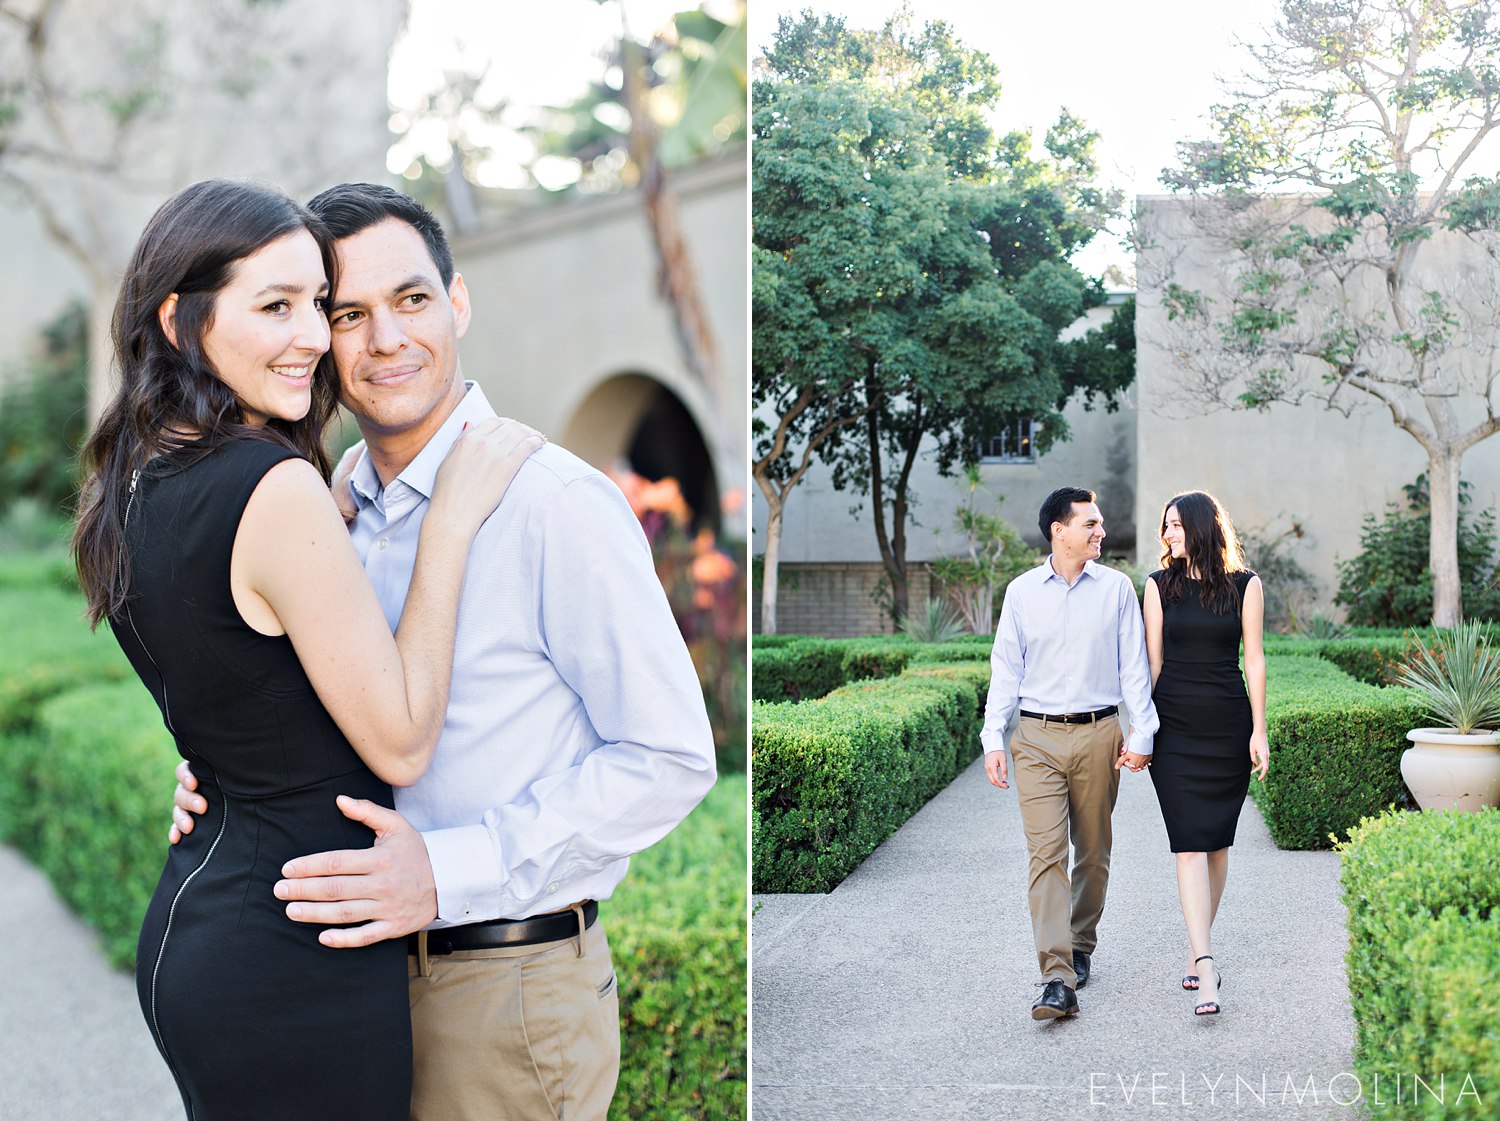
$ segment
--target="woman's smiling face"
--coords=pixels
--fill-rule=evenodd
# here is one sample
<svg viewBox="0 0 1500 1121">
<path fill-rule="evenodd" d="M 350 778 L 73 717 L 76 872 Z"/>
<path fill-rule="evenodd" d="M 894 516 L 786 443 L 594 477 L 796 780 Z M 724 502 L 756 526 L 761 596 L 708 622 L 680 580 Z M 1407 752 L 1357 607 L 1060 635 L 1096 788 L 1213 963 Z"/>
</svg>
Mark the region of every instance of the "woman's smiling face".
<svg viewBox="0 0 1500 1121">
<path fill-rule="evenodd" d="M 312 380 L 318 360 L 329 348 L 330 334 L 324 307 L 329 290 L 319 246 L 308 230 L 296 230 L 272 241 L 236 263 L 231 281 L 216 296 L 212 323 L 203 331 L 202 350 L 220 379 L 232 390 L 243 405 L 247 422 L 258 425 L 273 417 L 293 421 L 303 418 L 310 408 Z"/>
</svg>

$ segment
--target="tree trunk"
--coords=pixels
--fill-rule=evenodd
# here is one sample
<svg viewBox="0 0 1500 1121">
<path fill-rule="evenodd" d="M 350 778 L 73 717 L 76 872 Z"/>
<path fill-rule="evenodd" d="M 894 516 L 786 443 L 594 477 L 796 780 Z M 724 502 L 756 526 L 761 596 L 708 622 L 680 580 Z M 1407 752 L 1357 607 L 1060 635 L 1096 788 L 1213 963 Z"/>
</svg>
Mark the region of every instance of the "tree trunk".
<svg viewBox="0 0 1500 1121">
<path fill-rule="evenodd" d="M 910 580 L 905 553 L 905 524 L 908 511 L 904 488 L 899 488 L 892 504 L 891 554 L 887 562 L 887 568 L 892 584 L 892 607 L 893 621 L 897 627 L 910 615 Z"/>
<path fill-rule="evenodd" d="M 88 385 L 87 412 L 90 430 L 99 419 L 117 387 L 116 375 L 113 368 L 114 356 L 111 329 L 114 305 L 117 293 L 115 285 L 101 277 L 94 277 L 91 284 L 87 339 L 88 353 Z"/>
<path fill-rule="evenodd" d="M 777 634 L 777 599 L 779 572 L 779 552 L 782 529 L 783 504 L 772 492 L 772 488 L 762 486 L 768 505 L 768 511 L 765 548 L 763 556 L 761 598 L 761 634 Z"/>
<path fill-rule="evenodd" d="M 1433 626 L 1456 627 L 1462 620 L 1462 594 L 1457 547 L 1459 500 L 1459 455 L 1445 451 L 1429 453 L 1428 474 L 1430 501 L 1430 546 L 1429 565 L 1433 580 Z"/>
</svg>

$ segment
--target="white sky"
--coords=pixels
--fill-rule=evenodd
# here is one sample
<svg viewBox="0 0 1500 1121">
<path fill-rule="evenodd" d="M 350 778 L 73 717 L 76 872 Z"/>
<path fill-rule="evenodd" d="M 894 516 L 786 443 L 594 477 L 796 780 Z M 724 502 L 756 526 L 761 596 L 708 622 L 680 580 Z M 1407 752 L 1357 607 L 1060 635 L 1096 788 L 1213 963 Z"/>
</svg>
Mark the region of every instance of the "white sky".
<svg viewBox="0 0 1500 1121">
<path fill-rule="evenodd" d="M 622 0 L 602 4 L 588 0 L 411 0 L 408 28 L 393 50 L 388 91 L 393 106 L 411 105 L 442 83 L 444 69 L 480 70 L 487 61 L 492 66 L 479 98 L 487 103 L 502 98 L 520 107 L 565 104 L 585 92 L 590 82 L 603 74 L 607 51 L 620 34 Z M 723 20 L 731 17 L 735 9 L 731 0 L 623 0 L 624 15 L 635 38 L 646 39 L 677 11 L 701 6 Z M 485 171 L 486 186 L 525 186 L 518 164 L 531 154 L 522 138 L 493 131 L 487 139 L 497 150 L 497 160 Z M 391 172 L 399 174 L 419 151 L 426 150 L 432 158 L 447 157 L 446 137 L 434 121 L 431 127 L 394 147 L 389 163 Z"/>
<path fill-rule="evenodd" d="M 950 23 L 960 41 L 988 53 L 999 69 L 1003 90 L 994 124 L 998 133 L 1028 126 L 1039 142 L 1064 105 L 1102 135 L 1098 148 L 1104 178 L 1132 195 L 1163 192 L 1156 175 L 1173 163 L 1175 141 L 1205 135 L 1208 108 L 1221 97 L 1215 77 L 1240 73 L 1249 59 L 1235 40 L 1262 41 L 1261 29 L 1271 27 L 1279 10 L 1274 0 L 1145 0 L 1136 4 L 1107 0 L 1058 0 L 1048 3 L 995 0 L 909 0 L 918 25 L 932 18 Z M 879 28 L 896 9 L 900 0 L 750 0 L 750 43 L 753 57 L 771 40 L 779 15 L 796 15 L 804 8 L 845 17 L 849 27 Z M 1108 234 L 1102 235 L 1075 261 L 1084 272 L 1098 272 L 1108 263 L 1126 264 L 1128 256 Z"/>
</svg>

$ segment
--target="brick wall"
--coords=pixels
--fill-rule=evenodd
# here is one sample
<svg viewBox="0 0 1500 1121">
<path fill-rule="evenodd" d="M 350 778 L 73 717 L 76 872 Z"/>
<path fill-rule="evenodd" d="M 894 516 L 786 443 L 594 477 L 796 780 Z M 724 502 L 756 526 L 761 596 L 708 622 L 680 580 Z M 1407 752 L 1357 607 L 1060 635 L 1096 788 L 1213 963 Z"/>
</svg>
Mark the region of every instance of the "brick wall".
<svg viewBox="0 0 1500 1121">
<path fill-rule="evenodd" d="M 777 605 L 779 633 L 847 637 L 892 633 L 891 619 L 884 605 L 871 594 L 885 582 L 883 567 L 876 562 L 856 563 L 784 563 L 779 567 L 784 578 Z M 930 597 L 932 584 L 928 565 L 914 564 L 909 567 L 909 601 L 914 611 Z M 752 624 L 754 633 L 761 633 L 759 591 L 752 598 Z M 795 576 L 796 588 L 786 585 Z"/>
</svg>

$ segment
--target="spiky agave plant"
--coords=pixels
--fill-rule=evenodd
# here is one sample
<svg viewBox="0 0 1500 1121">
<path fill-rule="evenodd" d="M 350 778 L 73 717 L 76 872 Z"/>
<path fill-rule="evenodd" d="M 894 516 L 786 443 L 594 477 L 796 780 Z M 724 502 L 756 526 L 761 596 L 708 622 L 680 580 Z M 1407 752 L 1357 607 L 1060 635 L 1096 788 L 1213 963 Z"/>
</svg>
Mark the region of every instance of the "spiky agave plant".
<svg viewBox="0 0 1500 1121">
<path fill-rule="evenodd" d="M 922 612 L 912 612 L 900 623 L 900 630 L 917 642 L 930 643 L 947 642 L 969 633 L 963 621 L 940 600 L 928 599 Z"/>
<path fill-rule="evenodd" d="M 1434 717 L 1461 733 L 1500 727 L 1500 651 L 1492 647 L 1482 623 L 1476 619 L 1437 633 L 1432 650 L 1412 637 L 1414 649 L 1408 654 L 1397 683 L 1412 689 Z"/>
</svg>

